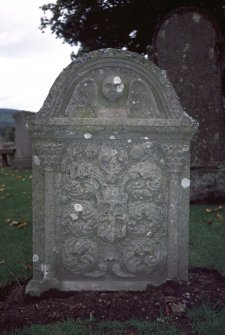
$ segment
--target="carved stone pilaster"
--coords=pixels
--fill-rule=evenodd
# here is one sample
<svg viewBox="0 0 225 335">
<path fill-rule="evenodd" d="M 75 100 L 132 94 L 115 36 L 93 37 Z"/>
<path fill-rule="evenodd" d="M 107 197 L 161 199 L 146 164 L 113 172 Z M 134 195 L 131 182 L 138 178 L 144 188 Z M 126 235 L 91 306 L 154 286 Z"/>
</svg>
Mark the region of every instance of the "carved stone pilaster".
<svg viewBox="0 0 225 335">
<path fill-rule="evenodd" d="M 44 253 L 45 257 L 44 262 L 42 265 L 43 280 L 57 281 L 55 271 L 56 256 L 55 235 L 55 200 L 54 196 L 55 192 L 55 175 L 56 167 L 60 159 L 62 148 L 63 146 L 59 144 L 48 144 L 46 145 L 39 145 L 35 147 L 38 154 L 36 157 L 36 161 L 38 161 L 43 169 L 44 175 L 44 224 L 45 238 Z"/>
<path fill-rule="evenodd" d="M 168 279 L 179 279 L 179 235 L 180 213 L 179 211 L 181 202 L 181 175 L 183 167 L 184 162 L 186 157 L 186 152 L 188 151 L 188 147 L 182 146 L 168 144 L 170 145 L 164 145 L 163 149 L 166 155 L 167 167 L 168 174 L 169 178 L 169 183 L 168 187 L 169 191 L 168 223 L 167 232 L 168 239 L 167 250 L 168 259 L 167 263 Z"/>
</svg>

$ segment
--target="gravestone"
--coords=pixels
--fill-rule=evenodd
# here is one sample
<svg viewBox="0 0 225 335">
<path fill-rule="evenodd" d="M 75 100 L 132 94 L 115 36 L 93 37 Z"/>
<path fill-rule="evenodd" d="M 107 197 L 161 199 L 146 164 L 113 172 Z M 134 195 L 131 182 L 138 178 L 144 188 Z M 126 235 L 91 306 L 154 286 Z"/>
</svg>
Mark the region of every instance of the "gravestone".
<svg viewBox="0 0 225 335">
<path fill-rule="evenodd" d="M 62 72 L 53 85 L 41 110 L 29 120 L 29 127 L 32 135 L 33 155 L 33 279 L 28 283 L 26 294 L 37 295 L 50 288 L 56 288 L 63 291 L 74 290 L 144 290 L 148 284 L 159 285 L 168 279 L 187 280 L 188 270 L 189 161 L 189 143 L 196 126 L 196 122 L 183 112 L 176 95 L 164 72 L 139 55 L 125 51 L 110 49 L 93 52 L 77 59 Z"/>
<path fill-rule="evenodd" d="M 26 115 L 29 115 L 34 113 L 23 111 L 19 111 L 13 115 L 15 122 L 16 127 L 15 130 L 15 141 L 16 151 L 15 156 L 12 162 L 12 166 L 17 169 L 31 168 L 32 166 L 31 138 L 26 127 L 26 123 L 25 119 Z"/>
<path fill-rule="evenodd" d="M 223 107 L 222 82 L 222 57 L 220 45 L 222 41 L 220 32 L 218 28 L 211 18 L 205 13 L 193 8 L 184 8 L 173 12 L 165 18 L 163 20 L 156 31 L 153 41 L 156 62 L 161 68 L 166 70 L 169 78 L 174 87 L 183 108 L 188 111 L 188 114 L 199 122 L 199 132 L 193 137 L 191 152 L 191 199 L 196 200 L 213 199 L 211 198 L 222 199 L 225 195 L 225 121 Z"/>
</svg>

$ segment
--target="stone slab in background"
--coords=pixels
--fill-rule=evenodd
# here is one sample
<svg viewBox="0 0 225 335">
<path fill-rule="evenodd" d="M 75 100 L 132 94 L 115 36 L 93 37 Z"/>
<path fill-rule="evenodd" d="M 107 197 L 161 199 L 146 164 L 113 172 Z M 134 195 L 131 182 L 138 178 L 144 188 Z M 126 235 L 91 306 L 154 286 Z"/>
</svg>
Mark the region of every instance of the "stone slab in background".
<svg viewBox="0 0 225 335">
<path fill-rule="evenodd" d="M 214 199 L 220 200 L 225 197 L 225 183 L 220 181 L 225 179 L 225 120 L 223 108 L 222 81 L 222 72 L 224 66 L 220 52 L 221 35 L 216 24 L 206 13 L 196 9 L 190 8 L 182 8 L 172 13 L 163 19 L 156 32 L 153 42 L 155 50 L 155 56 L 157 63 L 161 68 L 166 70 L 183 107 L 188 113 L 199 122 L 199 132 L 194 136 L 191 149 L 191 199 L 201 201 Z"/>
<path fill-rule="evenodd" d="M 188 234 L 189 212 L 189 149 L 191 137 L 197 126 L 196 122 L 183 112 L 176 95 L 165 73 L 153 64 L 137 54 L 119 50 L 107 49 L 88 54 L 70 64 L 57 78 L 40 112 L 30 118 L 29 125 L 32 137 L 33 155 L 33 225 L 34 229 L 33 242 L 33 277 L 26 289 L 26 294 L 37 295 L 51 288 L 62 290 L 143 290 L 149 285 L 160 285 L 168 279 L 179 280 L 188 280 Z"/>
<path fill-rule="evenodd" d="M 12 162 L 12 167 L 16 168 L 17 169 L 24 169 L 29 168 L 29 170 L 32 166 L 32 151 L 31 138 L 26 127 L 26 122 L 25 118 L 26 116 L 34 114 L 34 113 L 23 111 L 22 111 L 15 113 L 13 116 L 15 120 L 15 141 L 16 151 L 15 156 Z"/>
</svg>

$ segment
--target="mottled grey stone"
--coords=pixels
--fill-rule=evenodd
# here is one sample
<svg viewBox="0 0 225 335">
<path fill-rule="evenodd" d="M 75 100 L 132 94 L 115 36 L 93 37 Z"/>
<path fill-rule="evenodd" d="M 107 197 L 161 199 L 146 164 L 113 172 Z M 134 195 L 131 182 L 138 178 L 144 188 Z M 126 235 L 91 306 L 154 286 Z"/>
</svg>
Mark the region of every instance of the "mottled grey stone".
<svg viewBox="0 0 225 335">
<path fill-rule="evenodd" d="M 171 81 L 180 100 L 182 107 L 187 110 L 188 114 L 199 122 L 199 131 L 193 138 L 191 150 L 191 200 L 217 199 L 225 197 L 225 184 L 218 181 L 225 178 L 225 127 L 223 107 L 222 84 L 222 71 L 223 67 L 220 47 L 221 41 L 221 35 L 218 28 L 211 18 L 199 10 L 191 8 L 183 8 L 171 13 L 162 21 L 157 30 L 153 41 L 156 61 L 159 66 L 167 71 L 168 76 Z"/>
<path fill-rule="evenodd" d="M 188 270 L 188 225 L 189 203 L 189 146 L 191 137 L 197 126 L 196 122 L 183 112 L 176 95 L 164 72 L 141 56 L 126 51 L 107 49 L 88 54 L 71 63 L 56 80 L 40 112 L 30 118 L 28 123 L 32 136 L 33 152 L 33 277 L 26 289 L 26 294 L 37 295 L 50 288 L 57 288 L 64 291 L 71 290 L 144 290 L 148 284 L 159 285 L 168 279 L 187 280 Z"/>
<path fill-rule="evenodd" d="M 15 120 L 15 141 L 16 151 L 15 156 L 12 162 L 12 166 L 17 169 L 31 168 L 32 166 L 32 149 L 31 140 L 30 136 L 26 127 L 26 121 L 25 119 L 26 115 L 30 115 L 35 114 L 30 112 L 21 111 L 16 113 L 13 116 Z"/>
</svg>

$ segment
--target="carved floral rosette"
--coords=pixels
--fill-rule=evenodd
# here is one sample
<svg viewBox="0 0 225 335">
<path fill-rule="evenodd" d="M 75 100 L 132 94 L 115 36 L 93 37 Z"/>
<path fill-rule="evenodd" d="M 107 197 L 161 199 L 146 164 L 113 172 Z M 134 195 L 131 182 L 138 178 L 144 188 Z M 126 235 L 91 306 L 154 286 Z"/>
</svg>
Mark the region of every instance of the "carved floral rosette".
<svg viewBox="0 0 225 335">
<path fill-rule="evenodd" d="M 61 245 L 61 258 L 65 268 L 70 272 L 78 276 L 100 277 L 107 273 L 115 276 L 127 278 L 148 276 L 157 266 L 165 261 L 166 253 L 165 246 L 167 209 L 166 211 L 167 195 L 166 189 L 167 181 L 163 151 L 155 144 L 148 141 L 142 141 L 128 145 L 122 142 L 115 144 L 111 142 L 106 143 L 75 141 L 68 147 L 60 168 L 56 183 L 57 199 L 59 212 L 56 210 L 58 233 Z"/>
</svg>

